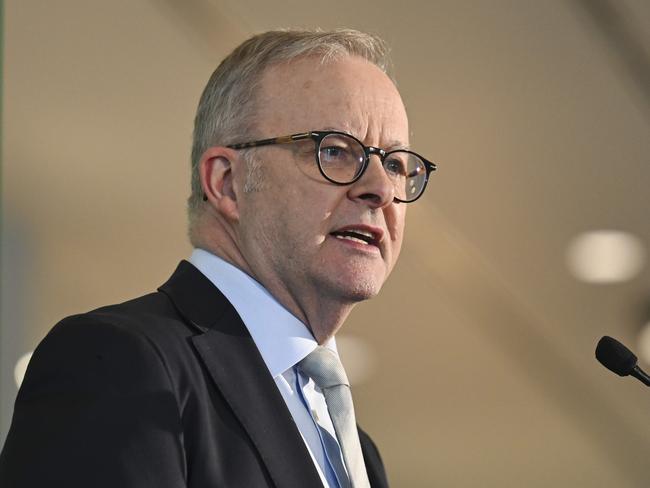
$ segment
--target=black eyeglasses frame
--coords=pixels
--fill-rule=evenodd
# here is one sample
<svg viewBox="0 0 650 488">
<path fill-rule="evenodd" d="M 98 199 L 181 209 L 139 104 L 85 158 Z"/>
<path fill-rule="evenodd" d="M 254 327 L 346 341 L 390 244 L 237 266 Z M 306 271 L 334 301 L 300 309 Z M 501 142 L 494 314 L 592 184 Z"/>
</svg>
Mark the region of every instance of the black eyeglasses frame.
<svg viewBox="0 0 650 488">
<path fill-rule="evenodd" d="M 403 152 L 414 155 L 424 162 L 426 171 L 424 183 L 421 190 L 415 198 L 410 200 L 404 200 L 394 197 L 394 201 L 405 203 L 411 203 L 420 198 L 425 191 L 428 183 L 429 176 L 432 172 L 437 170 L 437 165 L 418 154 L 412 151 L 403 149 L 397 149 L 389 151 L 373 146 L 366 146 L 357 138 L 345 132 L 339 131 L 328 130 L 324 131 L 312 131 L 277 137 L 242 143 L 232 144 L 225 147 L 238 150 L 269 145 L 284 144 L 288 144 L 308 139 L 312 139 L 315 143 L 315 156 L 317 165 L 322 176 L 328 181 L 334 184 L 341 186 L 351 185 L 361 178 L 369 165 L 370 156 L 374 154 L 379 156 L 380 160 L 383 166 L 385 158 L 391 154 L 398 152 Z M 323 170 L 320 159 L 320 145 L 322 140 L 331 135 L 342 135 L 353 139 L 363 148 L 365 157 L 363 165 L 356 176 L 350 182 L 342 183 L 331 179 Z"/>
</svg>

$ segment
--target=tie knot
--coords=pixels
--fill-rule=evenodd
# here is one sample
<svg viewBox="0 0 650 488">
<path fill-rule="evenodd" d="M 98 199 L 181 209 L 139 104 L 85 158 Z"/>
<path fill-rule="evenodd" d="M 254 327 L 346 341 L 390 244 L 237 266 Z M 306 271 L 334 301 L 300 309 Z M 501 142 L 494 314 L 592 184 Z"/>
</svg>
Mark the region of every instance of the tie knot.
<svg viewBox="0 0 650 488">
<path fill-rule="evenodd" d="M 349 382 L 344 369 L 336 354 L 327 347 L 319 346 L 299 363 L 300 369 L 307 375 L 322 389 L 342 385 L 349 386 Z"/>
</svg>

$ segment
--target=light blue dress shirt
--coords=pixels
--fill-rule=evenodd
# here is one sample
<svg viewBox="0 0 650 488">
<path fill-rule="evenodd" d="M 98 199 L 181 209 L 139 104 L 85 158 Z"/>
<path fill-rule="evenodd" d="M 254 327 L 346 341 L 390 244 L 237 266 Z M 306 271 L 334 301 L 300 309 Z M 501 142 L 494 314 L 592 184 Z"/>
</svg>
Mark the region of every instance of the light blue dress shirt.
<svg viewBox="0 0 650 488">
<path fill-rule="evenodd" d="M 317 342 L 307 327 L 284 307 L 259 283 L 242 271 L 218 257 L 202 249 L 194 249 L 189 261 L 219 289 L 235 308 L 251 335 L 299 430 L 325 487 L 332 488 L 346 488 L 348 484 L 341 452 L 323 395 L 313 381 L 298 370 L 297 364 L 317 347 Z M 338 354 L 334 337 L 324 345 Z"/>
</svg>

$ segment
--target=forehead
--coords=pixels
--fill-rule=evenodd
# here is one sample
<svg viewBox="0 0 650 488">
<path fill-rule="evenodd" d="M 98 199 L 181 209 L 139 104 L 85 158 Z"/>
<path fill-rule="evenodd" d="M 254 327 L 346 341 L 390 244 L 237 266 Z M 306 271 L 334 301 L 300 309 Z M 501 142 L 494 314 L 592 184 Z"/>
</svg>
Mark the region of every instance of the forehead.
<svg viewBox="0 0 650 488">
<path fill-rule="evenodd" d="M 343 130 L 350 133 L 372 145 L 396 141 L 408 145 L 408 123 L 406 113 L 400 96 L 392 81 L 375 65 L 359 57 L 346 56 L 323 63 L 316 57 L 303 58 L 269 67 L 262 77 L 257 97 L 256 125 L 262 136 L 273 136 L 328 128 Z"/>
</svg>

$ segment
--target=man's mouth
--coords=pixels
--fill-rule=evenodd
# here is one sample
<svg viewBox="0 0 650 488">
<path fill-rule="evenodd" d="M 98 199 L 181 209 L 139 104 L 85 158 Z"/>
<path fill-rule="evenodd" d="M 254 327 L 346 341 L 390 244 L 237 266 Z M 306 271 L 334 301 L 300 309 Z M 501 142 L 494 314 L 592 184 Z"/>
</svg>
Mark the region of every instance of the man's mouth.
<svg viewBox="0 0 650 488">
<path fill-rule="evenodd" d="M 350 227 L 336 231 L 330 233 L 332 236 L 338 239 L 351 241 L 366 245 L 379 246 L 380 235 L 376 232 L 365 229 Z"/>
</svg>

